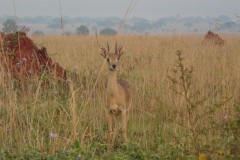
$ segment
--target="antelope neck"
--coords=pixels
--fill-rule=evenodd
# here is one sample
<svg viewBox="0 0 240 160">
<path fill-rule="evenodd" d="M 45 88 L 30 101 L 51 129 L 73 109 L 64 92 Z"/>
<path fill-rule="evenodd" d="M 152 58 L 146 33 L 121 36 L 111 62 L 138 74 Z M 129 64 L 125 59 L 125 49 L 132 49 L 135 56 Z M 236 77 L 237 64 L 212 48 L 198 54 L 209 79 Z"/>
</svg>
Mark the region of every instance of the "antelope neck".
<svg viewBox="0 0 240 160">
<path fill-rule="evenodd" d="M 109 91 L 111 92 L 115 92 L 116 91 L 117 93 L 117 72 L 115 71 L 109 71 L 108 76 L 108 85 L 107 83 Z"/>
</svg>

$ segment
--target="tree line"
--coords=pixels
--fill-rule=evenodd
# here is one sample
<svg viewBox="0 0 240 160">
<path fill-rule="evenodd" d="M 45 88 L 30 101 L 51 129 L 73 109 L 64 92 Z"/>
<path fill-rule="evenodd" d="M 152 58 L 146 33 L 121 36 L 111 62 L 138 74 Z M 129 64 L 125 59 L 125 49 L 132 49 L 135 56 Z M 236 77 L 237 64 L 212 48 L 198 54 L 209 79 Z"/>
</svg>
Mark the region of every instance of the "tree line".
<svg viewBox="0 0 240 160">
<path fill-rule="evenodd" d="M 2 32 L 5 33 L 13 33 L 18 31 L 22 31 L 27 32 L 31 29 L 30 28 L 26 26 L 19 26 L 17 25 L 15 20 L 9 19 L 7 19 L 3 24 Z M 79 35 L 88 36 L 90 33 L 90 31 L 87 25 L 80 25 L 80 26 L 76 28 L 76 34 Z M 100 30 L 100 34 L 103 35 L 115 35 L 117 33 L 116 30 L 113 29 L 109 27 L 103 28 L 105 29 Z M 37 30 L 32 33 L 34 35 L 44 35 L 44 32 L 39 30 Z"/>
</svg>

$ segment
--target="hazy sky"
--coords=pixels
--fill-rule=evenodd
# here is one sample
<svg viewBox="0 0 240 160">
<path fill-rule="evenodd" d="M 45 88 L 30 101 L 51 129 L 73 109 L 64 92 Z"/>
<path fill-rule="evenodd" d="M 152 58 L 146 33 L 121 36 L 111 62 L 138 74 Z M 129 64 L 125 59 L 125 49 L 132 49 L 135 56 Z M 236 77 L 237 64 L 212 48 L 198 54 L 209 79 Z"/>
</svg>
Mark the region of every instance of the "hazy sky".
<svg viewBox="0 0 240 160">
<path fill-rule="evenodd" d="M 226 15 L 232 16 L 236 14 L 240 15 L 240 0 L 134 0 L 137 1 L 136 5 L 132 11 L 129 17 L 134 17 L 134 16 L 147 18 L 150 19 L 157 19 L 160 17 L 171 16 L 175 16 L 178 14 L 183 17 L 188 16 L 216 16 L 225 14 Z M 76 17 L 81 17 L 85 16 L 92 17 L 105 17 L 114 16 L 123 17 L 128 7 L 132 0 L 61 0 L 62 8 L 62 12 L 63 16 Z M 15 1 L 16 7 L 16 11 L 18 16 L 35 16 L 42 15 L 59 16 L 59 5 L 58 0 L 0 0 L 0 15 L 14 15 L 13 1 Z"/>
</svg>

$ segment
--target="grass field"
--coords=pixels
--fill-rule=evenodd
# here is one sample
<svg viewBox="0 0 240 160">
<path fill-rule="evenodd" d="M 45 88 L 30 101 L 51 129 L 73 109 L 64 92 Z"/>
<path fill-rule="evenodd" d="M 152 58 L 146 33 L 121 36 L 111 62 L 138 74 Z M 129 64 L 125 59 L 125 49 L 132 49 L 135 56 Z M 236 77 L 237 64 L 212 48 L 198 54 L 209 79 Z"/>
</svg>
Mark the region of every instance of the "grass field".
<svg viewBox="0 0 240 160">
<path fill-rule="evenodd" d="M 215 159 L 229 159 L 240 158 L 240 117 L 240 37 L 232 35 L 225 35 L 221 37 L 227 41 L 223 47 L 201 44 L 203 36 L 189 35 L 171 35 L 167 36 L 121 36 L 117 37 L 118 42 L 124 47 L 125 53 L 121 59 L 121 65 L 118 76 L 130 82 L 133 93 L 133 98 L 129 114 L 128 127 L 128 144 L 123 147 L 121 135 L 117 139 L 117 143 L 112 151 L 107 151 L 107 142 L 106 138 L 107 128 L 104 111 L 104 97 L 107 69 L 105 62 L 98 53 L 101 46 L 105 46 L 107 41 L 113 46 L 116 37 L 100 37 L 60 36 L 31 37 L 37 45 L 46 47 L 50 56 L 61 65 L 70 71 L 77 73 L 77 78 L 68 82 L 67 86 L 54 81 L 44 86 L 43 79 L 32 79 L 28 84 L 20 84 L 13 80 L 4 80 L 2 71 L 0 78 L 0 159 L 134 159 L 138 160 L 145 159 L 199 159 L 203 160 L 208 158 Z"/>
</svg>

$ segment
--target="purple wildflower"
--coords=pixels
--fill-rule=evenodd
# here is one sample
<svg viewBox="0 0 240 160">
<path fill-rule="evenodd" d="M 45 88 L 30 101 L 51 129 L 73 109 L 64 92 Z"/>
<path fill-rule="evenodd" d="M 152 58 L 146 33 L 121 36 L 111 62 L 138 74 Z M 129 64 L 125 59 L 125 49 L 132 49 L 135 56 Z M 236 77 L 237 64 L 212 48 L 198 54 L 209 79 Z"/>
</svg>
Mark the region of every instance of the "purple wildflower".
<svg viewBox="0 0 240 160">
<path fill-rule="evenodd" d="M 28 25 L 25 24 L 20 26 L 21 27 L 20 31 L 27 33 L 31 30 L 31 27 Z"/>
<path fill-rule="evenodd" d="M 16 63 L 16 65 L 19 65 L 24 64 L 22 63 L 27 61 L 27 58 L 24 58 L 24 57 L 20 59 L 19 62 Z"/>
<path fill-rule="evenodd" d="M 80 160 L 81 158 L 81 154 L 79 154 L 77 158 L 77 160 Z"/>
<path fill-rule="evenodd" d="M 24 61 L 23 62 L 27 61 L 27 58 L 21 58 L 20 61 Z"/>
<path fill-rule="evenodd" d="M 54 133 L 52 132 L 51 131 L 50 136 L 52 139 L 56 139 L 58 135 L 56 134 L 58 133 Z"/>
<path fill-rule="evenodd" d="M 225 121 L 228 121 L 229 118 L 228 115 L 224 115 L 224 117 L 223 117 Z"/>
</svg>

